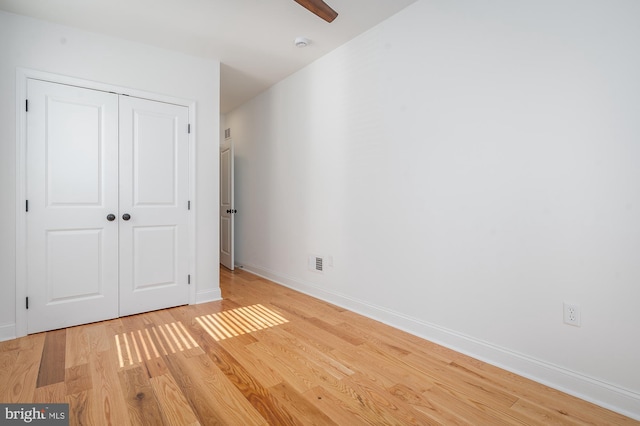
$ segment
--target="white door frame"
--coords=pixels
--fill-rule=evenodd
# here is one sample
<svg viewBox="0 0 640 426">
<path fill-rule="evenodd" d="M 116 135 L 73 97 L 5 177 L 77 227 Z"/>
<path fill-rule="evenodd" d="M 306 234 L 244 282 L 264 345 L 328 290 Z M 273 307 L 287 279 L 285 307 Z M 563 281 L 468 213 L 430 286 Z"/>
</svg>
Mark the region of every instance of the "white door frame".
<svg viewBox="0 0 640 426">
<path fill-rule="evenodd" d="M 197 272 L 196 263 L 196 211 L 197 201 L 195 196 L 196 180 L 196 105 L 195 101 L 166 96 L 135 89 L 128 88 L 30 69 L 18 68 L 16 74 L 16 231 L 16 276 L 15 287 L 16 301 L 15 308 L 16 324 L 15 334 L 17 338 L 27 335 L 27 315 L 25 302 L 27 295 L 26 220 L 25 214 L 26 186 L 26 119 L 25 102 L 27 98 L 27 79 L 33 79 L 132 96 L 188 107 L 190 128 L 189 141 L 189 196 L 191 211 L 188 219 L 189 237 L 189 268 L 191 275 L 191 285 L 189 297 L 189 304 L 196 303 Z"/>
</svg>

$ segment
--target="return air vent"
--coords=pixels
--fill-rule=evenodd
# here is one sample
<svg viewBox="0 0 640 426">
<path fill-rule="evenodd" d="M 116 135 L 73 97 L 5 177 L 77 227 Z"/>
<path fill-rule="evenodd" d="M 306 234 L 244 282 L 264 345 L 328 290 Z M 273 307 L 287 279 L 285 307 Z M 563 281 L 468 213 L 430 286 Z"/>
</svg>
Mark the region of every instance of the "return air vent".
<svg viewBox="0 0 640 426">
<path fill-rule="evenodd" d="M 323 266 L 324 261 L 323 257 L 312 255 L 310 255 L 308 261 L 308 266 L 310 270 L 318 272 L 323 272 L 323 270 L 324 264 Z"/>
</svg>

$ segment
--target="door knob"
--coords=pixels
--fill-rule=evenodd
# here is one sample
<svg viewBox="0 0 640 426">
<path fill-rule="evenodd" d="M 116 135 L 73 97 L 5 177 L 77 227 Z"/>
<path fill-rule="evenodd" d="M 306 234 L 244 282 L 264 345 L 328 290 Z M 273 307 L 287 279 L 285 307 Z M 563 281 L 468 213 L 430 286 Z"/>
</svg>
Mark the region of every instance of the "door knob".
<svg viewBox="0 0 640 426">
<path fill-rule="evenodd" d="M 127 221 L 132 217 L 129 214 L 125 213 L 124 215 L 123 213 L 122 219 L 126 221 Z"/>
<path fill-rule="evenodd" d="M 108 221 L 114 221 L 116 218 L 117 217 L 113 214 L 108 214 L 106 218 L 107 218 Z"/>
</svg>

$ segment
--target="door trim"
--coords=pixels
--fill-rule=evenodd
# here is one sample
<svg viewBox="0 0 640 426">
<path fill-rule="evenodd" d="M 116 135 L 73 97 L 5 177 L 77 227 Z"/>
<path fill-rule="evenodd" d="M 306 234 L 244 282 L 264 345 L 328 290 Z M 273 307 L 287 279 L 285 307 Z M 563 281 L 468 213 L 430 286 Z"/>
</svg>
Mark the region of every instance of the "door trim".
<svg viewBox="0 0 640 426">
<path fill-rule="evenodd" d="M 26 224 L 25 210 L 26 190 L 26 120 L 25 101 L 27 97 L 27 80 L 33 79 L 120 94 L 187 107 L 191 131 L 188 136 L 189 150 L 189 186 L 188 190 L 191 210 L 188 216 L 189 258 L 189 269 L 191 276 L 191 287 L 189 291 L 189 304 L 196 304 L 196 290 L 198 281 L 196 259 L 196 223 L 197 201 L 195 196 L 196 180 L 196 136 L 197 132 L 196 117 L 196 101 L 162 95 L 144 91 L 57 74 L 23 68 L 17 68 L 16 73 L 16 209 L 16 216 L 15 223 L 16 227 L 15 296 L 15 337 L 22 337 L 27 335 L 27 315 L 25 301 L 28 294 L 27 287 Z"/>
</svg>

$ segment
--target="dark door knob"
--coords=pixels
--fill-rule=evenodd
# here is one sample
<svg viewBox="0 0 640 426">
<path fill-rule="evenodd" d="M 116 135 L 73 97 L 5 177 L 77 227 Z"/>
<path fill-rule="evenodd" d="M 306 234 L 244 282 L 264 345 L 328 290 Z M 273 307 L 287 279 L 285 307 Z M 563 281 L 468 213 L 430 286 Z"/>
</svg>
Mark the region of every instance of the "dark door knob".
<svg viewBox="0 0 640 426">
<path fill-rule="evenodd" d="M 117 217 L 113 214 L 108 214 L 106 218 L 107 218 L 108 221 L 114 221 L 116 218 Z"/>
<path fill-rule="evenodd" d="M 132 217 L 129 214 L 125 213 L 124 215 L 123 213 L 122 219 L 126 221 L 127 221 Z"/>
</svg>

